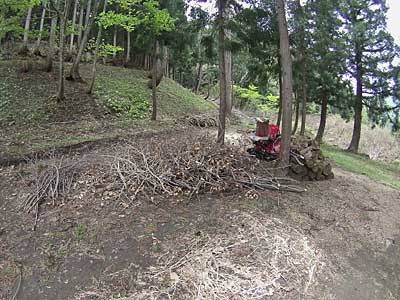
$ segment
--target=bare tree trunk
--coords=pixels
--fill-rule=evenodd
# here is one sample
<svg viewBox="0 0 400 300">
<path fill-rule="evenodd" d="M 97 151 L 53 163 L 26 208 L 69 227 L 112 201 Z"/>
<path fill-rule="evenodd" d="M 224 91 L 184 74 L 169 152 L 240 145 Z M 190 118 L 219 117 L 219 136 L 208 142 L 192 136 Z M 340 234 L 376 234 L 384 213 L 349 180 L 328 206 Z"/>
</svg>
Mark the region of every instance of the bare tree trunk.
<svg viewBox="0 0 400 300">
<path fill-rule="evenodd" d="M 352 152 L 357 153 L 359 149 L 359 145 L 361 136 L 362 116 L 363 102 L 362 104 L 363 96 L 363 91 L 362 78 L 363 74 L 362 69 L 362 59 L 360 47 L 357 43 L 356 46 L 356 52 L 355 56 L 356 66 L 356 93 L 354 111 L 354 124 L 352 138 L 348 150 Z"/>
<path fill-rule="evenodd" d="M 32 13 L 32 8 L 31 4 L 28 8 L 27 15 L 25 21 L 23 39 L 23 43 L 20 52 L 20 54 L 27 54 L 29 50 L 28 49 L 28 37 L 30 26 L 31 17 Z"/>
<path fill-rule="evenodd" d="M 113 35 L 113 46 L 116 47 L 117 45 L 117 28 L 115 25 Z M 113 55 L 113 60 L 117 59 L 116 58 L 116 52 L 114 52 Z"/>
<path fill-rule="evenodd" d="M 74 32 L 75 29 L 76 19 L 78 4 L 78 0 L 75 0 L 74 2 L 74 6 L 72 20 L 72 28 Z M 74 33 L 73 31 L 70 36 L 70 39 L 69 52 L 72 52 L 73 48 L 74 38 Z"/>
<path fill-rule="evenodd" d="M 91 10 L 91 6 L 92 0 L 87 0 L 86 14 L 85 19 L 85 32 L 88 29 L 89 25 Z M 96 2 L 100 2 L 99 0 L 95 0 Z"/>
<path fill-rule="evenodd" d="M 286 169 L 289 165 L 290 152 L 292 117 L 292 96 L 293 92 L 292 81 L 292 63 L 289 45 L 288 29 L 287 26 L 285 10 L 285 0 L 276 0 L 276 4 L 278 17 L 278 23 L 280 39 L 280 45 L 282 77 L 282 131 L 280 153 L 280 166 Z"/>
<path fill-rule="evenodd" d="M 39 32 L 37 40 L 35 46 L 34 52 L 35 54 L 39 54 L 40 53 L 39 49 L 41 41 L 42 34 L 44 25 L 46 10 L 47 9 L 43 8 L 42 11 L 40 22 L 39 28 Z"/>
<path fill-rule="evenodd" d="M 163 56 L 162 69 L 160 73 L 161 73 L 161 80 L 164 74 L 165 77 L 165 72 L 167 68 L 168 64 L 168 47 L 164 45 L 163 48 Z"/>
<path fill-rule="evenodd" d="M 225 57 L 226 63 L 225 61 L 226 71 L 226 111 L 228 119 L 231 115 L 232 109 L 232 57 L 231 50 L 229 49 L 225 49 Z M 231 34 L 230 31 L 227 31 L 227 36 L 229 39 Z"/>
<path fill-rule="evenodd" d="M 96 65 L 98 57 L 98 55 L 101 39 L 102 33 L 102 29 L 103 29 L 101 25 L 99 25 L 98 33 L 97 35 L 95 51 L 93 59 L 92 76 L 91 82 L 89 87 L 88 94 L 92 94 L 93 92 L 96 76 Z M 106 11 L 107 5 L 107 0 L 104 0 L 103 13 L 107 12 Z"/>
<path fill-rule="evenodd" d="M 295 94 L 295 105 L 296 103 L 295 112 L 295 119 L 293 128 L 292 133 L 292 135 L 295 135 L 297 131 L 299 118 L 299 115 L 300 101 L 296 92 Z"/>
<path fill-rule="evenodd" d="M 226 115 L 226 103 L 227 91 L 226 76 L 225 39 L 225 22 L 224 17 L 226 5 L 226 0 L 218 0 L 218 11 L 219 33 L 219 63 L 220 95 L 219 118 L 218 128 L 217 143 L 223 146 L 225 139 Z"/>
<path fill-rule="evenodd" d="M 82 38 L 83 22 L 84 8 L 81 2 L 80 9 L 78 25 L 78 32 L 77 43 L 77 47 L 79 48 L 81 44 Z"/>
<path fill-rule="evenodd" d="M 209 78 L 207 86 L 207 93 L 205 97 L 205 101 L 206 100 L 209 98 L 211 90 L 212 82 L 212 78 L 210 75 Z"/>
<path fill-rule="evenodd" d="M 302 102 L 301 106 L 302 110 L 301 116 L 302 116 L 301 120 L 301 124 L 300 135 L 303 136 L 305 135 L 306 118 L 307 100 L 307 91 L 308 87 L 307 76 L 307 60 L 305 44 L 305 37 L 304 26 L 301 26 L 300 31 L 300 48 L 301 60 L 302 82 Z M 303 9 L 300 0 L 297 0 L 298 9 L 301 10 Z"/>
<path fill-rule="evenodd" d="M 326 125 L 327 113 L 328 99 L 328 95 L 324 89 L 321 93 L 321 104 L 320 121 L 318 131 L 315 140 L 320 143 L 322 142 L 323 137 Z"/>
<path fill-rule="evenodd" d="M 51 24 L 49 40 L 49 46 L 48 53 L 46 61 L 46 71 L 50 73 L 53 69 L 53 63 L 55 51 L 55 45 L 56 31 L 58 19 L 57 13 L 53 12 L 52 15 L 51 20 Z M 58 5 L 56 1 L 56 6 Z"/>
<path fill-rule="evenodd" d="M 83 52 L 86 47 L 90 32 L 97 14 L 100 3 L 100 1 L 96 1 L 95 4 L 92 17 L 90 18 L 89 18 L 79 49 L 77 55 L 74 60 L 70 71 L 69 77 L 67 78 L 68 80 L 77 81 L 82 81 L 82 79 L 79 72 L 79 66 Z M 88 12 L 86 13 L 90 15 L 90 11 L 86 11 Z M 90 8 L 90 6 L 88 3 L 88 7 Z M 91 2 L 91 0 L 88 1 Z"/>
<path fill-rule="evenodd" d="M 129 63 L 130 59 L 131 43 L 131 32 L 129 31 L 127 31 L 127 48 L 125 61 L 125 65 L 127 65 Z"/>
<path fill-rule="evenodd" d="M 151 120 L 156 120 L 157 118 L 157 97 L 156 93 L 157 87 L 157 70 L 158 50 L 158 42 L 156 38 L 154 36 L 153 41 L 153 61 L 152 80 L 152 115 Z"/>
<path fill-rule="evenodd" d="M 192 91 L 196 94 L 198 94 L 200 87 L 202 74 L 202 70 L 203 64 L 200 62 L 197 67 L 196 77 L 194 85 Z"/>
<path fill-rule="evenodd" d="M 65 30 L 66 20 L 68 15 L 70 3 L 71 3 L 70 0 L 65 0 L 64 5 L 63 13 L 60 14 L 60 37 L 59 48 L 60 46 L 59 53 L 59 84 L 57 98 L 58 101 L 62 101 L 65 99 L 64 88 L 64 63 L 65 41 Z"/>
<path fill-rule="evenodd" d="M 282 88 L 282 72 L 280 68 L 279 73 L 279 101 L 278 105 L 279 105 L 278 109 L 277 122 L 277 126 L 280 126 L 281 122 L 282 114 L 282 101 L 283 97 Z M 279 64 L 280 66 L 280 63 Z"/>
</svg>

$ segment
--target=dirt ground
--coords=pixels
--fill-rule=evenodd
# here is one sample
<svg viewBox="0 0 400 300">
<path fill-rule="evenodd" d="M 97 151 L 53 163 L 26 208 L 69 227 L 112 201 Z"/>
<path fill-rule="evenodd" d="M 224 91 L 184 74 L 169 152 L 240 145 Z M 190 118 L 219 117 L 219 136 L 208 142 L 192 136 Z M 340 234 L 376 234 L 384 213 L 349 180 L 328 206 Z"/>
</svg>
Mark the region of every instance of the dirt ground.
<svg viewBox="0 0 400 300">
<path fill-rule="evenodd" d="M 211 242 L 231 233 L 235 218 L 243 214 L 252 218 L 275 220 L 284 228 L 288 228 L 310 244 L 323 266 L 312 272 L 308 281 L 311 287 L 306 291 L 279 288 L 260 299 L 337 299 L 341 300 L 364 299 L 400 299 L 400 191 L 378 184 L 363 176 L 354 174 L 335 168 L 335 178 L 329 181 L 301 183 L 308 189 L 303 194 L 273 191 L 258 193 L 229 193 L 214 195 L 204 195 L 190 201 L 178 198 L 155 203 L 144 199 L 134 201 L 121 197 L 109 178 L 102 177 L 98 167 L 94 165 L 87 168 L 79 178 L 72 192 L 54 204 L 50 202 L 43 206 L 39 212 L 36 230 L 32 230 L 36 214 L 28 214 L 19 207 L 26 192 L 26 179 L 32 166 L 22 165 L 17 167 L 3 167 L 0 171 L 0 299 L 11 299 L 17 290 L 17 299 L 109 299 L 129 297 L 150 286 L 142 275 L 158 266 L 161 259 L 190 240 L 199 236 L 208 236 Z M 196 299 L 180 294 L 178 289 L 173 299 Z M 93 149 L 90 154 L 107 153 L 108 149 Z M 250 226 L 244 222 L 244 230 Z"/>
</svg>

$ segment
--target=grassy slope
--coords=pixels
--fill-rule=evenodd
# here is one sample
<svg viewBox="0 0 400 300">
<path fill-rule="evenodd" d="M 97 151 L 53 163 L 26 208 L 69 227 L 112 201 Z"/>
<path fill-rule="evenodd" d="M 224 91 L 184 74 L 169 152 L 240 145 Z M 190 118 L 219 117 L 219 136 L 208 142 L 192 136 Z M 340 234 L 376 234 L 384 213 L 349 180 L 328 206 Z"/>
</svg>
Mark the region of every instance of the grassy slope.
<svg viewBox="0 0 400 300">
<path fill-rule="evenodd" d="M 355 173 L 362 174 L 378 182 L 380 182 L 392 187 L 400 190 L 400 165 L 390 164 L 384 163 L 368 159 L 363 156 L 351 153 L 347 151 L 342 150 L 337 147 L 324 144 L 322 147 L 323 152 L 339 166 L 345 170 Z"/>
<path fill-rule="evenodd" d="M 18 72 L 18 62 L 0 62 L 0 157 L 19 157 L 33 152 L 49 150 L 54 148 L 76 144 L 83 142 L 119 137 L 143 131 L 159 130 L 172 124 L 171 120 L 186 114 L 212 111 L 216 108 L 210 103 L 195 95 L 170 79 L 163 80 L 159 88 L 159 111 L 162 121 L 156 123 L 148 121 L 149 109 L 146 101 L 151 98 L 151 90 L 147 88 L 147 72 L 131 69 L 99 65 L 95 96 L 86 95 L 87 84 L 66 82 L 66 93 L 67 99 L 64 103 L 58 104 L 53 97 L 56 93 L 57 85 L 57 73 L 47 73 L 34 69 L 31 73 L 23 74 Z M 103 104 L 111 99 L 115 102 L 137 102 L 141 104 L 146 103 L 145 111 L 139 115 L 144 120 L 133 120 L 124 114 L 116 114 Z M 82 65 L 81 70 L 83 77 L 88 79 L 90 75 L 90 66 Z"/>
</svg>

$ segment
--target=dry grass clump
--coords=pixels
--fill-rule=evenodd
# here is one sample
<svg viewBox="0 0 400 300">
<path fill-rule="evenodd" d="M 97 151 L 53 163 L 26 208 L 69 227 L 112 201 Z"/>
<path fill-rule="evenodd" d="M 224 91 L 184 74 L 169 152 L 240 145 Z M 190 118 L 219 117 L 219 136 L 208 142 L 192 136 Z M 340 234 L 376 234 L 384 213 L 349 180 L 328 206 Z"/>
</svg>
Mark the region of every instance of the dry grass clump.
<svg viewBox="0 0 400 300">
<path fill-rule="evenodd" d="M 325 265 L 322 255 L 311 241 L 300 232 L 277 219 L 264 216 L 256 218 L 247 214 L 241 214 L 233 217 L 230 221 L 232 225 L 223 232 L 212 236 L 206 234 L 184 242 L 180 247 L 176 247 L 176 242 L 170 247 L 169 251 L 160 257 L 156 266 L 151 268 L 142 279 L 145 283 L 140 289 L 125 300 L 141 299 L 185 299 L 210 300 L 215 299 L 226 300 L 275 299 L 299 299 L 311 292 L 317 275 Z"/>
</svg>

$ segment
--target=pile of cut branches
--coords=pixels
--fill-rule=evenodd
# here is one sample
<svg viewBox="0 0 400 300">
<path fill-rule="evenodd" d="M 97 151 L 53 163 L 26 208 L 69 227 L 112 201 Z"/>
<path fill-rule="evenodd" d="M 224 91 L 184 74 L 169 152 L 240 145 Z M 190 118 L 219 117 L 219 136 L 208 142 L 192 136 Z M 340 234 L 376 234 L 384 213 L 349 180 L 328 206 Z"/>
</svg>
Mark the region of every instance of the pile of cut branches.
<svg viewBox="0 0 400 300">
<path fill-rule="evenodd" d="M 78 173 L 79 173 L 83 166 L 80 162 L 69 160 L 55 159 L 44 163 L 35 163 L 33 174 L 29 177 L 30 181 L 28 188 L 28 192 L 21 205 L 23 209 L 29 212 L 35 209 L 37 210 L 40 205 L 45 201 L 49 200 L 54 201 L 63 195 L 69 192 Z"/>
<path fill-rule="evenodd" d="M 145 144 L 127 144 L 123 149 L 125 153 L 116 155 L 112 164 L 113 173 L 120 184 L 122 190 L 135 198 L 140 195 L 151 197 L 155 195 L 175 196 L 184 195 L 191 197 L 198 194 L 231 191 L 240 189 L 245 190 L 274 190 L 300 192 L 304 191 L 295 180 L 284 177 L 276 177 L 267 162 L 252 159 L 244 150 L 237 146 L 227 145 L 222 147 L 215 144 L 214 138 L 206 135 L 183 136 L 171 137 L 161 140 L 152 140 Z"/>
<path fill-rule="evenodd" d="M 218 123 L 217 117 L 208 115 L 206 114 L 202 114 L 204 115 L 190 115 L 182 117 L 180 120 L 182 123 L 198 127 L 217 127 Z"/>
</svg>

